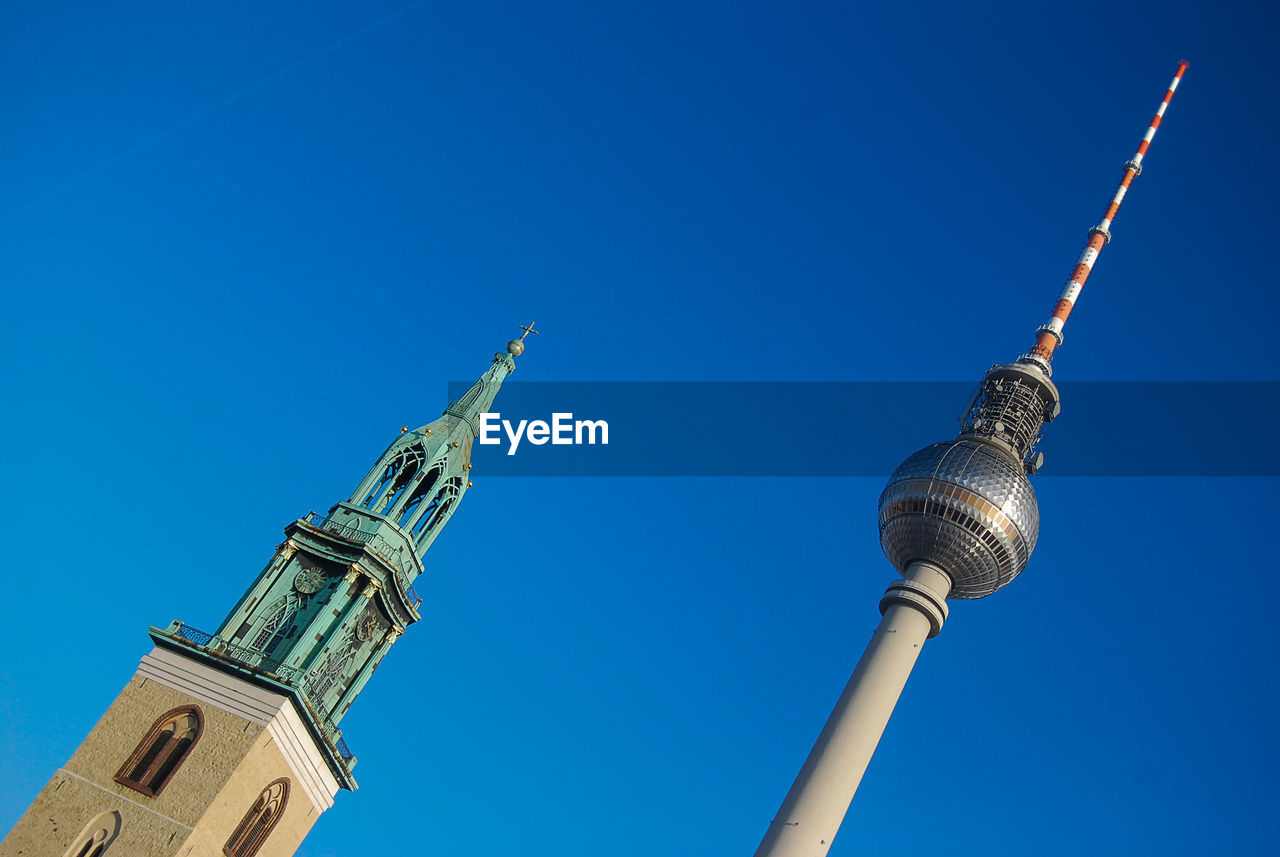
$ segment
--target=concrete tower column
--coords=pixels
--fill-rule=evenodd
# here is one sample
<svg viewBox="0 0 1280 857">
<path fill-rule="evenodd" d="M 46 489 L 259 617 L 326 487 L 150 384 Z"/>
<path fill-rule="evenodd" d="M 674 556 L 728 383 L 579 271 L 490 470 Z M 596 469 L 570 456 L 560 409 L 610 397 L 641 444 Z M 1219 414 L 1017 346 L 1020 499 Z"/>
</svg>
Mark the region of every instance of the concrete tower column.
<svg viewBox="0 0 1280 857">
<path fill-rule="evenodd" d="M 918 561 L 907 568 L 903 578 L 890 584 L 880 604 L 883 617 L 847 685 L 756 853 L 756 857 L 823 857 L 829 849 L 926 639 L 938 634 L 947 615 L 946 598 L 951 588 L 951 579 L 937 567 Z"/>
</svg>

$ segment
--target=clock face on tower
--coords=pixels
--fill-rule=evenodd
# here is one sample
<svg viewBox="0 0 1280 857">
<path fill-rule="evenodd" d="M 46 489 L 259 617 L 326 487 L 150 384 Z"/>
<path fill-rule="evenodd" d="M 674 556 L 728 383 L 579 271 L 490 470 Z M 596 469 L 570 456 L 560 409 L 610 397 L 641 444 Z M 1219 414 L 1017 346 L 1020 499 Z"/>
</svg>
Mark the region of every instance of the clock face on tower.
<svg viewBox="0 0 1280 857">
<path fill-rule="evenodd" d="M 294 588 L 299 592 L 303 594 L 312 594 L 318 591 L 322 585 L 325 577 L 318 570 L 307 568 L 299 572 L 294 579 Z"/>
<path fill-rule="evenodd" d="M 364 641 L 369 639 L 373 634 L 378 624 L 378 619 L 373 610 L 368 610 L 359 618 L 355 631 L 357 639 Z"/>
</svg>

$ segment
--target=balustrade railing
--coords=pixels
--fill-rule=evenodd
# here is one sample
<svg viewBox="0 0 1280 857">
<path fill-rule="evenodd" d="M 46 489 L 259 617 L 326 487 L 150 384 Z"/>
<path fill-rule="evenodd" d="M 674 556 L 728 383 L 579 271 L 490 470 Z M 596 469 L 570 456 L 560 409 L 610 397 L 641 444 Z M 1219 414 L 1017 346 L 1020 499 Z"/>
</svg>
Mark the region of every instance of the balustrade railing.
<svg viewBox="0 0 1280 857">
<path fill-rule="evenodd" d="M 316 528 L 332 532 L 343 538 L 363 544 L 367 544 L 375 535 L 358 530 L 358 528 L 339 523 L 327 517 L 311 511 L 303 520 L 308 524 Z"/>
<path fill-rule="evenodd" d="M 212 641 L 213 635 L 180 623 L 179 622 L 176 631 L 177 635 L 199 646 L 206 646 Z"/>
<path fill-rule="evenodd" d="M 366 545 L 372 550 L 398 574 L 402 574 L 404 562 L 401 550 L 392 546 L 380 536 L 374 535 Z"/>
</svg>

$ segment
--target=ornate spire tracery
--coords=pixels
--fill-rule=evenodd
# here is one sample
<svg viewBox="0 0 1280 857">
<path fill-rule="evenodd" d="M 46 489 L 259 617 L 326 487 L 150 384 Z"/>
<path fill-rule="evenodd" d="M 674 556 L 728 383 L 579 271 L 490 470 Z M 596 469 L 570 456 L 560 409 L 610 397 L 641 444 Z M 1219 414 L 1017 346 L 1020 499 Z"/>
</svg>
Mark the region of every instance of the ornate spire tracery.
<svg viewBox="0 0 1280 857">
<path fill-rule="evenodd" d="M 323 732 L 337 741 L 342 733 L 337 726 L 394 641 L 417 619 L 420 600 L 412 584 L 423 572 L 423 558 L 470 486 L 471 450 L 478 433 L 480 415 L 490 409 L 504 380 L 516 367 L 514 358 L 523 352 L 525 338 L 535 331 L 532 322 L 495 357 L 487 371 L 434 421 L 411 431 L 404 427 L 345 501 L 335 504 L 324 517 L 313 513 L 286 528 L 287 538 L 258 579 L 224 621 L 206 648 L 253 671 L 271 676 L 300 694 Z"/>
</svg>

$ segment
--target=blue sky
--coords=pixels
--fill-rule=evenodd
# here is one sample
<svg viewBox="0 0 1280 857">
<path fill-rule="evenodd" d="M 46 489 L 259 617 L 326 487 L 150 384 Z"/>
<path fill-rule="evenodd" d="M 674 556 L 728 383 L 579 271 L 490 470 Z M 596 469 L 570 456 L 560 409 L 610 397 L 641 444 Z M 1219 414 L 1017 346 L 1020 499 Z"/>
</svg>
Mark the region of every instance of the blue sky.
<svg viewBox="0 0 1280 857">
<path fill-rule="evenodd" d="M 517 380 L 968 380 L 1026 350 L 1108 198 L 1181 56 L 1193 62 L 1073 316 L 1054 366 L 1061 380 L 1279 380 L 1271 315 L 1277 223 L 1270 56 L 1277 20 L 1259 4 L 1063 5 L 414 4 L 10 4 L 0 15 L 0 266 L 6 285 L 1 476 L 9 526 L 8 621 L 0 625 L 1 828 L 6 829 L 102 714 L 149 647 L 145 627 L 178 618 L 211 629 L 263 566 L 287 521 L 345 497 L 400 426 L 429 422 L 445 404 L 447 382 L 477 376 L 521 322 L 544 328 L 521 360 Z M 299 853 L 315 857 L 403 851 L 459 855 L 751 854 L 871 633 L 890 570 L 875 539 L 879 478 L 484 478 L 477 484 L 428 556 L 422 614 L 344 722 L 362 787 L 323 817 Z M 955 605 L 945 631 L 926 648 L 831 854 L 1195 854 L 1263 849 L 1277 796 L 1274 667 L 1267 651 L 1276 595 L 1271 479 L 1054 478 L 1049 434 L 1040 544 L 1025 575 L 989 600 Z M 1117 425 L 1116 431 L 1182 436 L 1189 458 L 1231 443 L 1230 415 L 1206 414 L 1198 425 Z M 793 425 L 761 403 L 762 440 L 801 454 L 813 432 L 874 433 L 875 415 L 856 425 Z M 681 448 L 696 443 L 673 414 L 655 414 L 652 428 Z M 938 401 L 936 437 L 950 437 L 961 401 Z M 1051 432 L 1071 432 L 1071 401 Z"/>
</svg>

